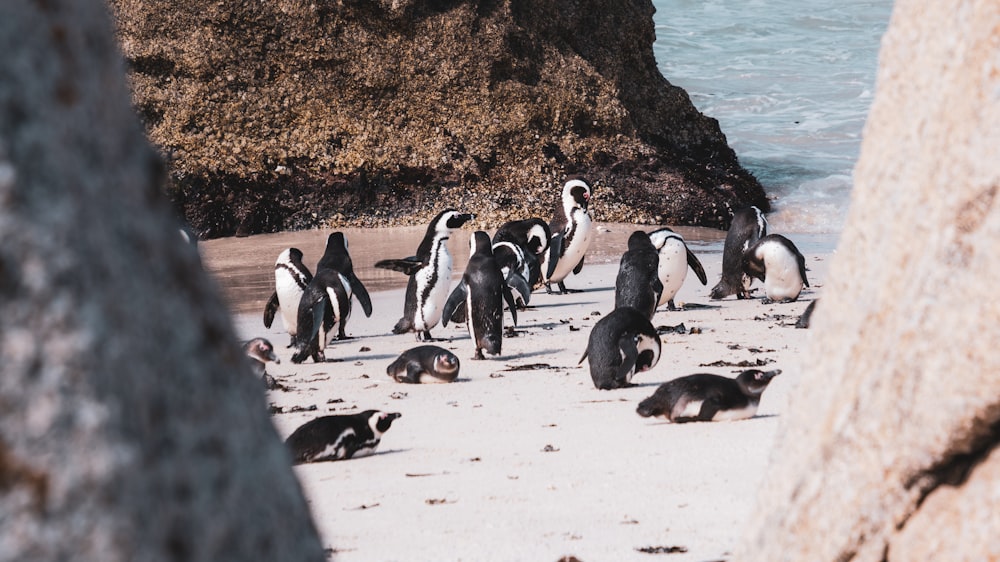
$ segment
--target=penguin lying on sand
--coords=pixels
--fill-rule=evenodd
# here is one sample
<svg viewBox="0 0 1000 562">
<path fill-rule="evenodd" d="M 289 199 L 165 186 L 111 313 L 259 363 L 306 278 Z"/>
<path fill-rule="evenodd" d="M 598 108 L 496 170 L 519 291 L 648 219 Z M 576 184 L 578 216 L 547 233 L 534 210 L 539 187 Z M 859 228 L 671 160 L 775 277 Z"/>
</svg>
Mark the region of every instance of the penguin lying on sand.
<svg viewBox="0 0 1000 562">
<path fill-rule="evenodd" d="M 243 348 L 251 363 L 254 374 L 258 376 L 262 376 L 266 374 L 266 363 L 270 361 L 280 365 L 280 359 L 276 356 L 273 346 L 270 341 L 262 337 L 258 337 L 243 343 Z"/>
<path fill-rule="evenodd" d="M 745 252 L 758 240 L 767 234 L 767 222 L 762 211 L 754 206 L 735 211 L 724 244 L 721 279 L 712 290 L 710 295 L 712 299 L 722 299 L 734 293 L 738 299 L 748 298 L 752 279 L 743 272 L 742 261 Z"/>
<path fill-rule="evenodd" d="M 587 348 L 578 364 L 589 357 L 590 374 L 596 388 L 604 390 L 629 387 L 634 374 L 650 369 L 658 362 L 661 351 L 661 344 L 658 334 L 648 318 L 642 312 L 630 307 L 615 308 L 616 309 L 596 323 L 591 332 Z"/>
<path fill-rule="evenodd" d="M 431 340 L 430 330 L 436 326 L 441 317 L 442 309 L 449 294 L 452 260 L 447 244 L 451 232 L 475 217 L 470 214 L 461 214 L 450 208 L 438 214 L 430 223 L 415 256 L 402 259 L 387 259 L 376 262 L 375 267 L 394 270 L 409 275 L 404 304 L 404 314 L 392 330 L 396 334 L 415 331 L 418 340 Z"/>
<path fill-rule="evenodd" d="M 694 271 L 702 285 L 707 285 L 707 276 L 699 259 L 687 246 L 683 238 L 668 227 L 664 227 L 648 234 L 649 238 L 658 252 L 658 277 L 663 287 L 657 306 L 667 304 L 669 310 L 676 310 L 674 298 L 685 280 L 688 268 Z"/>
<path fill-rule="evenodd" d="M 747 419 L 756 415 L 761 395 L 771 380 L 782 372 L 778 370 L 765 372 L 754 369 L 744 371 L 734 379 L 712 374 L 695 374 L 682 377 L 663 383 L 652 395 L 641 402 L 636 411 L 642 417 L 661 416 L 675 423 L 694 421 L 719 421 Z"/>
<path fill-rule="evenodd" d="M 374 454 L 382 436 L 390 427 L 394 420 L 401 417 L 401 413 L 388 413 L 375 410 L 368 410 L 360 413 L 349 415 L 333 415 L 316 418 L 297 428 L 285 441 L 292 455 L 294 464 L 300 463 L 357 458 Z"/>
<path fill-rule="evenodd" d="M 459 376 L 460 362 L 455 354 L 443 348 L 432 345 L 423 345 L 405 351 L 387 367 L 387 374 L 399 383 L 445 383 L 452 382 Z"/>
<path fill-rule="evenodd" d="M 760 239 L 744 254 L 742 266 L 745 273 L 764 282 L 765 302 L 791 302 L 797 300 L 804 286 L 810 287 L 806 274 L 805 259 L 791 240 L 781 235 L 771 234 Z"/>
</svg>

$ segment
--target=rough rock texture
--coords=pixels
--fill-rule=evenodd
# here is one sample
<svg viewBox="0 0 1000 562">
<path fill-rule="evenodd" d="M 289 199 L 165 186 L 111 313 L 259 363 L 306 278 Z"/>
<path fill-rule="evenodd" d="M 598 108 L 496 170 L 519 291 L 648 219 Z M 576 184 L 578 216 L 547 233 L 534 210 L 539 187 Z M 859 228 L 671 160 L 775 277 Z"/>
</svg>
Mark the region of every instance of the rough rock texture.
<svg viewBox="0 0 1000 562">
<path fill-rule="evenodd" d="M 192 247 L 182 243 L 161 188 L 163 165 L 147 142 L 131 107 L 122 64 L 105 5 L 98 0 L 5 0 L 0 6 L 0 256 L 0 561 L 90 560 L 113 561 L 326 560 L 288 456 L 270 421 L 261 382 L 254 377 L 236 341 L 227 311 Z"/>
<path fill-rule="evenodd" d="M 325 225 L 423 223 L 448 203 L 487 215 L 494 226 L 505 219 L 548 215 L 567 173 L 583 173 L 597 186 L 594 207 L 597 219 L 728 226 L 731 209 L 751 204 L 769 207 L 761 185 L 739 165 L 716 121 L 697 112 L 684 91 L 669 84 L 658 71 L 651 48 L 655 38 L 651 1 L 543 0 L 397 0 L 239 1 L 180 0 L 166 4 L 137 0 L 110 0 L 130 72 L 134 101 L 152 140 L 170 160 L 172 198 L 206 237 Z"/>
<path fill-rule="evenodd" d="M 882 46 L 877 91 L 865 132 L 848 221 L 820 303 L 813 318 L 815 327 L 806 368 L 787 415 L 759 503 L 758 515 L 752 519 L 736 559 L 769 561 L 1000 560 L 998 505 L 1000 498 L 1000 352 L 1000 301 L 996 298 L 1000 241 L 1000 57 L 1000 4 L 990 0 L 928 2 L 899 0 Z"/>
</svg>

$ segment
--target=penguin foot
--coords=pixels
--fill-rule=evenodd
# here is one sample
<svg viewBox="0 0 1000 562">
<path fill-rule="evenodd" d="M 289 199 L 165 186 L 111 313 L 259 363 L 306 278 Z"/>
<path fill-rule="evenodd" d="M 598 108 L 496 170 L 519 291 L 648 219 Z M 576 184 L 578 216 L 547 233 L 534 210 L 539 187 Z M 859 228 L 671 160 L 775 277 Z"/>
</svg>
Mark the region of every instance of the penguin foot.
<svg viewBox="0 0 1000 562">
<path fill-rule="evenodd" d="M 473 360 L 484 360 L 485 358 L 482 349 L 477 349 L 475 354 L 473 358 Z"/>
<path fill-rule="evenodd" d="M 575 289 L 571 289 L 567 288 L 563 282 L 558 282 L 558 285 L 561 292 L 560 294 L 580 293 L 584 290 Z"/>
</svg>

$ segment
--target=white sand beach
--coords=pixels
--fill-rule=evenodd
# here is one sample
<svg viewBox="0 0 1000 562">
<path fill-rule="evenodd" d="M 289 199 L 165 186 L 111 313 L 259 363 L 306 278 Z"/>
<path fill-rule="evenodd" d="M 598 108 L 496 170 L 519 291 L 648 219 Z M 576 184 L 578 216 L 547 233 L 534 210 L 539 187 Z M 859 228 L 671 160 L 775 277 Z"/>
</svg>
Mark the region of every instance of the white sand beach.
<svg viewBox="0 0 1000 562">
<path fill-rule="evenodd" d="M 658 311 L 652 323 L 658 326 L 684 325 L 688 332 L 663 334 L 663 355 L 655 368 L 635 376 L 636 388 L 600 392 L 592 385 L 587 362 L 577 365 L 593 325 L 613 308 L 617 263 L 589 264 L 566 285 L 585 291 L 561 296 L 534 292 L 530 310 L 519 312 L 516 336 L 503 339 L 503 356 L 475 362 L 466 325 L 439 326 L 431 332 L 461 359 L 460 378 L 453 384 L 411 385 L 395 383 L 385 369 L 403 351 L 419 344 L 412 334 L 394 335 L 389 331 L 403 312 L 403 289 L 373 292 L 373 316 L 367 319 L 356 305 L 347 330 L 354 339 L 333 342 L 326 350 L 327 363 L 292 364 L 280 321 L 267 331 L 258 312 L 235 317 L 240 335 L 269 337 L 283 362 L 267 368 L 288 390 L 270 392 L 274 422 L 282 438 L 315 416 L 375 409 L 401 413 L 373 457 L 296 466 L 322 538 L 335 559 L 343 561 L 555 560 L 571 555 L 584 562 L 619 560 L 705 561 L 727 558 L 749 517 L 781 418 L 805 358 L 799 353 L 811 332 L 793 327 L 798 316 L 821 292 L 833 243 L 828 239 L 803 243 L 792 234 L 806 258 L 811 285 L 795 303 L 764 305 L 759 299 L 710 301 L 707 294 L 721 274 L 721 242 L 698 254 L 710 279 L 705 287 L 690 273 L 676 301 L 708 306 L 672 312 Z M 676 424 L 637 416 L 635 406 L 666 380 L 698 372 L 736 376 L 742 361 L 784 371 L 765 391 L 757 416 L 746 421 Z M 636 226 L 603 225 L 618 244 Z M 208 242 L 206 263 L 212 271 L 211 246 Z"/>
</svg>

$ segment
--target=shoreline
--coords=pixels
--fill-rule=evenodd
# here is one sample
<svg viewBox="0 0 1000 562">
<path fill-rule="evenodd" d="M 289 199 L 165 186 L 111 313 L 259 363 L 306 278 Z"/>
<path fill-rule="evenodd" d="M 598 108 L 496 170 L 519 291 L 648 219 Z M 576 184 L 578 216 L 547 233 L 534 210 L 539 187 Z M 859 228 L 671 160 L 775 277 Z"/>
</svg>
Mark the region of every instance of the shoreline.
<svg viewBox="0 0 1000 562">
<path fill-rule="evenodd" d="M 367 319 L 356 305 L 347 330 L 353 339 L 330 344 L 326 363 L 293 365 L 279 321 L 266 331 L 257 312 L 233 315 L 241 337 L 265 336 L 273 342 L 283 363 L 267 368 L 289 391 L 270 391 L 268 401 L 283 412 L 272 417 L 283 439 L 302 423 L 322 415 L 377 409 L 401 413 L 373 457 L 302 465 L 295 467 L 325 545 L 341 560 L 555 560 L 568 555 L 583 560 L 649 560 L 643 549 L 662 552 L 680 547 L 670 560 L 690 561 L 728 558 L 751 511 L 791 389 L 796 383 L 801 350 L 810 332 L 792 326 L 800 313 L 821 291 L 835 237 L 791 234 L 806 258 L 811 286 L 796 303 L 763 305 L 758 299 L 710 301 L 707 295 L 721 271 L 721 242 L 691 243 L 709 278 L 705 287 L 690 273 L 675 300 L 709 307 L 656 313 L 654 326 L 686 325 L 687 333 L 662 335 L 663 351 L 659 364 L 635 377 L 635 388 L 599 392 L 591 384 L 587 362 L 577 365 L 594 322 L 612 310 L 617 263 L 589 263 L 566 284 L 585 292 L 566 295 L 532 294 L 532 309 L 518 313 L 517 337 L 504 337 L 502 357 L 472 361 L 473 347 L 463 323 L 431 330 L 462 362 L 458 381 L 443 385 L 403 385 L 390 379 L 384 369 L 401 352 L 419 344 L 411 334 L 393 335 L 389 331 L 402 312 L 403 289 L 371 291 L 374 313 Z M 662 382 L 700 371 L 735 377 L 744 362 L 783 370 L 764 394 L 757 416 L 745 421 L 679 424 L 638 417 L 634 408 Z M 610 225 L 623 239 L 638 226 Z M 452 239 L 451 252 L 458 254 L 460 242 Z M 464 269 L 456 261 L 455 276 Z"/>
</svg>

